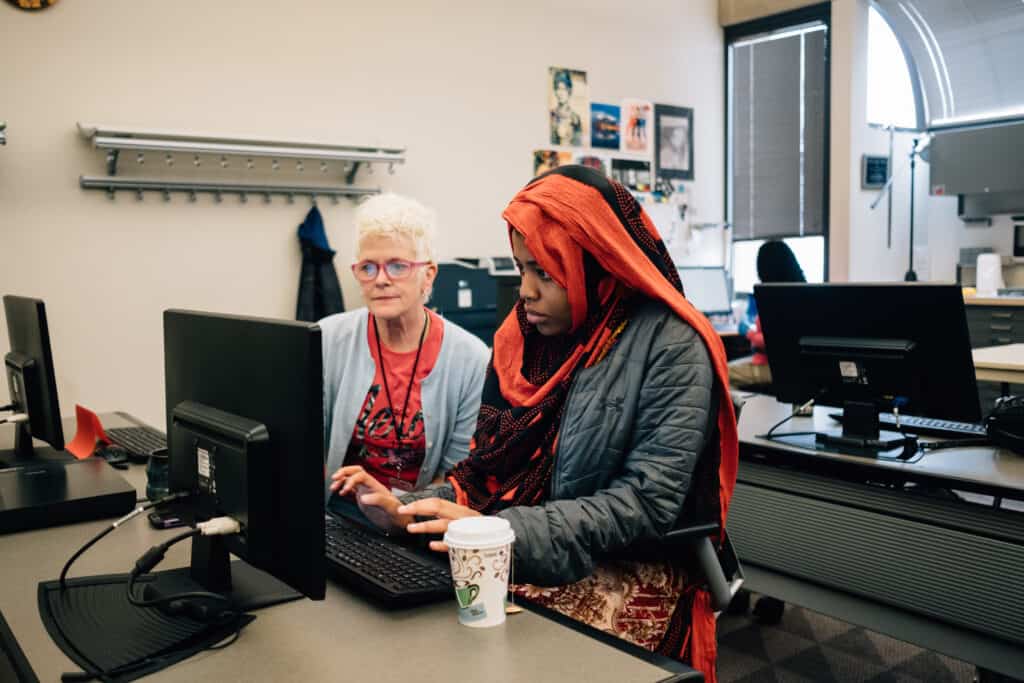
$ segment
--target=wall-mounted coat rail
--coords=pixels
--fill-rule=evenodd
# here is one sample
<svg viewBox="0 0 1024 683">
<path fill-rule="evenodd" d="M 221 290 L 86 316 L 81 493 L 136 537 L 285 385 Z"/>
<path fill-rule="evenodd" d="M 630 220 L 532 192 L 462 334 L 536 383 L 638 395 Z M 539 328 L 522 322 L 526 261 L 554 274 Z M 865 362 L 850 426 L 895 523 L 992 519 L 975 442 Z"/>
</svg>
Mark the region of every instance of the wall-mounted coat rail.
<svg viewBox="0 0 1024 683">
<path fill-rule="evenodd" d="M 244 157 L 248 167 L 252 169 L 254 157 L 271 158 L 273 170 L 277 170 L 280 158 L 295 160 L 301 172 L 303 161 L 319 161 L 321 171 L 326 171 L 326 162 L 342 162 L 347 183 L 352 183 L 360 167 L 365 164 L 371 171 L 374 164 L 386 164 L 392 173 L 396 164 L 405 163 L 405 150 L 401 148 L 320 144 L 309 142 L 283 141 L 198 135 L 152 130 L 132 130 L 108 126 L 78 123 L 80 134 L 97 148 L 107 150 L 107 170 L 110 175 L 116 175 L 118 159 L 121 151 L 130 151 L 140 155 L 150 152 L 162 152 L 169 163 L 173 163 L 173 155 L 179 154 L 191 157 L 196 165 L 202 155 L 219 157 L 222 166 L 226 165 L 226 157 Z"/>
<path fill-rule="evenodd" d="M 330 197 L 333 201 L 340 197 L 348 197 L 352 198 L 380 193 L 380 188 L 336 187 L 283 185 L 201 182 L 192 182 L 149 180 L 136 180 L 108 177 L 96 177 L 80 176 L 80 185 L 83 189 L 100 190 L 106 191 L 112 199 L 118 191 L 130 191 L 136 193 L 137 198 L 141 199 L 144 192 L 161 192 L 165 200 L 169 200 L 172 192 L 188 193 L 190 200 L 194 201 L 198 193 L 212 194 L 218 202 L 224 194 L 236 194 L 244 204 L 250 195 L 262 196 L 265 202 L 269 202 L 272 195 L 286 196 L 291 202 L 296 195 L 312 197 L 314 203 L 318 197 Z"/>
</svg>

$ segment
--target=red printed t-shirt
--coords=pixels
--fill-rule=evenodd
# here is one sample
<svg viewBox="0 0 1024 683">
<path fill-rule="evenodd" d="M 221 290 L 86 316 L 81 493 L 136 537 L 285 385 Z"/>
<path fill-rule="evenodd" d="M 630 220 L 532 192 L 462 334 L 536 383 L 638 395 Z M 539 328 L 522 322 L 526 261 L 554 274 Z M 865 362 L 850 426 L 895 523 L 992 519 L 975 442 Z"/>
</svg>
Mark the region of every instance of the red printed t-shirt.
<svg viewBox="0 0 1024 683">
<path fill-rule="evenodd" d="M 374 324 L 374 316 L 369 317 L 367 341 L 376 367 L 374 379 L 357 420 L 345 460 L 346 464 L 359 465 L 388 488 L 410 491 L 414 488 L 425 456 L 426 441 L 421 399 L 421 383 L 431 371 L 438 357 L 443 337 L 443 318 L 429 311 L 430 324 L 424 341 L 403 425 L 402 414 L 417 353 L 416 349 L 402 353 L 392 351 L 381 343 L 389 390 L 394 406 L 390 406 L 385 389 Z M 399 436 L 395 431 L 395 424 L 400 424 L 403 433 Z"/>
</svg>

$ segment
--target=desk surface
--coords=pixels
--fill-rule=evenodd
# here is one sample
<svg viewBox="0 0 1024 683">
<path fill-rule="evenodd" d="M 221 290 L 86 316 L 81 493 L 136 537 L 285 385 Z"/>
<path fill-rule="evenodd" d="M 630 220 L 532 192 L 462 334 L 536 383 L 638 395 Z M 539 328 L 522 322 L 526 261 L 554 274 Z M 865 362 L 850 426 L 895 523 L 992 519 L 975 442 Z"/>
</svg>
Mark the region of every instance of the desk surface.
<svg viewBox="0 0 1024 683">
<path fill-rule="evenodd" d="M 1024 297 L 966 297 L 964 300 L 965 304 L 969 306 L 1024 306 Z"/>
<path fill-rule="evenodd" d="M 1024 343 L 976 348 L 972 350 L 972 356 L 976 368 L 1024 372 Z"/>
<path fill-rule="evenodd" d="M 504 626 L 478 630 L 459 625 L 454 601 L 401 611 L 384 611 L 344 587 L 329 581 L 325 601 L 302 600 L 257 611 L 255 621 L 245 628 L 237 642 L 222 651 L 204 652 L 145 679 L 157 681 L 192 680 L 242 681 L 265 680 L 373 680 L 377 683 L 444 680 L 540 681 L 660 681 L 671 675 L 665 670 L 529 611 L 510 616 Z M 56 579 L 67 557 L 108 523 L 99 521 L 0 536 L 0 556 L 3 560 L 3 579 L 0 583 L 0 607 L 41 681 L 59 680 L 61 672 L 78 670 L 49 638 L 38 614 L 36 591 L 40 580 Z M 143 515 L 104 538 L 73 566 L 71 576 L 125 572 L 150 545 L 177 532 L 152 530 Z M 188 565 L 187 543 L 173 547 L 159 569 Z M 134 465 L 124 475 L 139 491 L 144 490 L 144 467 Z M 104 426 L 118 426 L 116 417 L 103 415 Z M 0 431 L 0 443 L 11 441 L 10 430 Z"/>
<path fill-rule="evenodd" d="M 791 412 L 791 405 L 780 403 L 770 396 L 751 395 L 744 400 L 738 430 L 741 444 L 802 455 L 822 463 L 832 463 L 905 475 L 909 478 L 938 479 L 959 483 L 971 490 L 996 490 L 1016 498 L 1024 498 L 1024 457 L 1007 450 L 984 447 L 958 448 L 930 451 L 914 462 L 882 460 L 800 447 L 765 439 L 761 437 L 769 428 Z M 840 409 L 816 406 L 813 417 L 795 417 L 777 430 L 776 435 L 792 432 L 835 430 L 839 424 L 828 416 Z"/>
</svg>

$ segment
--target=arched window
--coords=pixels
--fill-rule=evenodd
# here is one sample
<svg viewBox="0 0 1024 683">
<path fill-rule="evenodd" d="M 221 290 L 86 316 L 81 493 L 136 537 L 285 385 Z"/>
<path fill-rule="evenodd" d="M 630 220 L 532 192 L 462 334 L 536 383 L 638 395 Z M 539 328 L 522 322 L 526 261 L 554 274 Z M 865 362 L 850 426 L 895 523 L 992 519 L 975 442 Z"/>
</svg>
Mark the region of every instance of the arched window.
<svg viewBox="0 0 1024 683">
<path fill-rule="evenodd" d="M 973 0 L 874 0 L 873 4 L 891 27 L 908 57 L 911 79 L 916 88 L 920 127 L 932 129 L 967 123 L 1014 119 L 1024 116 L 1024 54 L 1024 2 L 1008 0 L 982 2 Z"/>
<path fill-rule="evenodd" d="M 904 50 L 893 30 L 876 6 L 872 5 L 869 11 L 867 67 L 867 120 L 869 124 L 894 127 L 902 129 L 920 129 L 923 123 L 915 96 L 916 90 Z"/>
</svg>

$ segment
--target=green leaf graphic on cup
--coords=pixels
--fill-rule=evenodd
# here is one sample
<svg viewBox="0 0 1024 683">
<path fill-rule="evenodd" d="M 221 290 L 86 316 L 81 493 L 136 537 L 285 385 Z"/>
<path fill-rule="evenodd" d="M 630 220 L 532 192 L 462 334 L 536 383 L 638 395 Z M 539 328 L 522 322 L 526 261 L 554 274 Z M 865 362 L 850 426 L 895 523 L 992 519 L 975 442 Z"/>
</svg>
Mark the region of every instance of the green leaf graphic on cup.
<svg viewBox="0 0 1024 683">
<path fill-rule="evenodd" d="M 469 607 L 480 593 L 480 587 L 474 583 L 462 586 L 457 586 L 455 589 L 457 600 L 460 608 L 465 608 Z"/>
</svg>

